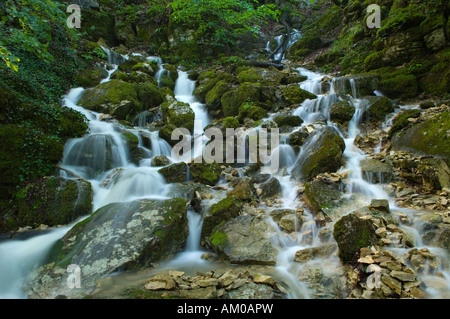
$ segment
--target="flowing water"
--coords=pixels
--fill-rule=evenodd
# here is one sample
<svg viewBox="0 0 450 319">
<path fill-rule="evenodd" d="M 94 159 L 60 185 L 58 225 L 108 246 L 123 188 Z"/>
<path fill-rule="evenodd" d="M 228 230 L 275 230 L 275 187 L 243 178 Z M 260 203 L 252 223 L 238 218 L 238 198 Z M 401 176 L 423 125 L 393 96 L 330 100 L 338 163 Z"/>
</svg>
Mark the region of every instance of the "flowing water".
<svg viewBox="0 0 450 319">
<path fill-rule="evenodd" d="M 84 109 L 76 104 L 84 88 L 74 88 L 64 98 L 65 107 L 73 108 L 85 115 L 89 122 L 89 133 L 82 137 L 68 141 L 65 147 L 60 174 L 66 178 L 84 178 L 92 184 L 94 193 L 94 210 L 113 202 L 125 202 L 141 198 L 165 199 L 169 196 L 170 186 L 150 163 L 153 156 L 164 155 L 171 159 L 171 146 L 158 136 L 158 132 L 146 130 L 147 120 L 139 120 L 135 129 L 128 129 L 117 123 L 101 121 L 103 115 Z M 369 203 L 371 199 L 388 199 L 392 208 L 414 216 L 414 211 L 399 208 L 379 184 L 371 184 L 362 177 L 360 162 L 368 156 L 355 145 L 355 139 L 360 133 L 361 115 L 367 106 L 367 101 L 359 98 L 357 84 L 350 80 L 351 96 L 346 97 L 355 107 L 356 111 L 345 132 L 328 120 L 331 105 L 342 98 L 341 92 L 345 89 L 339 80 L 323 81 L 323 75 L 299 67 L 299 73 L 307 76 L 307 80 L 299 84 L 300 87 L 317 95 L 317 99 L 307 100 L 292 112 L 305 121 L 299 128 L 310 125 L 316 133 L 297 153 L 286 141 L 286 136 L 281 136 L 281 142 L 271 155 L 280 157 L 280 170 L 274 176 L 279 180 L 282 190 L 279 208 L 297 210 L 301 205 L 301 185 L 291 177 L 292 170 L 305 160 L 309 149 L 320 136 L 320 130 L 326 126 L 336 129 L 345 141 L 344 156 L 347 162 L 341 171 L 348 171 L 347 192 L 348 197 L 357 194 L 363 197 L 362 206 Z M 308 283 L 306 270 L 310 267 L 320 268 L 323 274 L 332 274 L 339 266 L 339 261 L 334 253 L 327 257 L 316 258 L 304 265 L 294 261 L 295 253 L 301 249 L 317 247 L 325 243 L 319 237 L 320 230 L 310 212 L 306 208 L 301 215 L 302 221 L 296 220 L 295 231 L 289 234 L 281 230 L 279 226 L 270 216 L 271 209 L 261 207 L 267 211 L 267 220 L 273 229 L 272 241 L 278 252 L 275 277 L 284 287 L 288 297 L 296 299 L 317 297 Z M 0 244 L 0 298 L 25 298 L 21 288 L 28 273 L 41 264 L 52 245 L 70 229 L 70 225 L 66 227 L 56 228 L 46 234 L 22 241 L 12 240 Z M 204 105 L 196 101 L 192 93 L 195 87 L 195 81 L 189 80 L 187 72 L 179 70 L 174 93 L 177 100 L 189 104 L 195 114 L 194 140 L 201 146 L 182 160 L 189 161 L 200 155 L 207 140 L 204 136 L 204 129 L 211 121 Z M 180 267 L 198 269 L 209 266 L 200 256 L 205 252 L 200 246 L 200 235 L 202 227 L 202 215 L 188 209 L 189 235 L 185 250 L 166 263 L 164 267 Z M 139 137 L 139 146 L 145 155 L 138 165 L 132 162 L 122 134 L 125 129 Z M 444 291 L 450 291 L 450 274 L 448 269 L 441 269 Z M 418 248 L 424 246 L 420 241 L 419 225 L 402 226 L 416 234 Z M 160 68 L 157 74 L 159 80 L 164 71 L 163 64 L 159 58 L 149 56 L 148 61 L 156 61 Z M 442 290 L 428 289 L 428 293 L 433 297 L 442 297 Z M 119 63 L 108 49 L 111 63 Z M 383 130 L 391 124 L 392 115 L 384 125 Z M 443 255 L 442 250 L 430 248 L 436 254 Z M 150 145 L 144 143 L 144 139 L 150 141 Z M 110 72 L 104 81 L 109 81 Z M 334 242 L 332 235 L 328 242 Z"/>
</svg>

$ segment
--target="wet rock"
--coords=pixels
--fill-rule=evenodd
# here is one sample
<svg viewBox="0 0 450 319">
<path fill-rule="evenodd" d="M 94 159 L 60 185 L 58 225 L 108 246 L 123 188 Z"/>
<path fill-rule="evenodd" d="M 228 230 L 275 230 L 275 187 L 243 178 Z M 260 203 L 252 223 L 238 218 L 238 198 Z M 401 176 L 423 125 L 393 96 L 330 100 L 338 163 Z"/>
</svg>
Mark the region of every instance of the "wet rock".
<svg viewBox="0 0 450 319">
<path fill-rule="evenodd" d="M 164 176 L 164 177 L 168 183 L 184 182 L 186 180 L 187 176 L 187 164 L 183 162 L 179 162 L 162 168 L 158 170 L 159 173 Z"/>
<path fill-rule="evenodd" d="M 241 264 L 249 264 L 274 265 L 276 261 L 277 252 L 276 248 L 272 246 L 268 233 L 271 228 L 265 220 L 250 216 L 239 216 L 217 228 L 210 238 L 210 243 L 222 259 L 228 260 L 232 263 Z"/>
<path fill-rule="evenodd" d="M 235 197 L 231 196 L 221 200 L 217 203 L 212 205 L 203 216 L 203 223 L 201 237 L 204 238 L 209 238 L 212 234 L 213 229 L 221 224 L 230 220 L 238 216 L 243 208 L 243 204 Z"/>
<path fill-rule="evenodd" d="M 315 213 L 324 212 L 325 214 L 333 208 L 337 206 L 341 203 L 341 199 L 343 194 L 339 189 L 339 184 L 335 183 L 331 183 L 319 180 L 315 180 L 305 184 L 305 190 L 302 197 L 308 207 Z"/>
<path fill-rule="evenodd" d="M 405 130 L 393 136 L 392 141 L 392 146 L 393 150 L 404 150 L 412 152 L 419 155 L 425 154 L 430 155 L 434 155 L 439 157 L 450 158 L 450 148 L 447 133 L 450 129 L 450 112 L 443 110 L 443 112 L 432 116 L 421 122 L 416 124 Z"/>
<path fill-rule="evenodd" d="M 195 162 L 190 164 L 190 173 L 195 180 L 206 185 L 212 186 L 216 185 L 220 178 L 221 173 L 221 169 L 219 164 L 215 162 L 211 163 L 197 163 Z"/>
<path fill-rule="evenodd" d="M 186 200 L 179 198 L 161 201 L 143 199 L 126 203 L 112 203 L 101 208 L 86 219 L 76 225 L 61 239 L 53 246 L 45 265 L 39 268 L 30 276 L 26 290 L 31 297 L 50 297 L 62 293 L 70 296 L 71 292 L 66 283 L 66 266 L 70 264 L 79 264 L 83 275 L 83 291 L 89 291 L 94 285 L 96 280 L 102 276 L 110 273 L 119 268 L 126 269 L 137 269 L 147 266 L 151 263 L 165 258 L 179 251 L 186 241 L 188 234 Z M 137 231 L 138 228 L 147 230 L 145 232 Z"/>
<path fill-rule="evenodd" d="M 331 106 L 330 113 L 330 120 L 337 123 L 344 125 L 350 121 L 352 119 L 355 112 L 355 107 L 351 105 L 350 104 L 349 102 L 345 101 L 339 101 Z"/>
<path fill-rule="evenodd" d="M 344 141 L 334 129 L 326 128 L 326 129 L 316 131 L 308 137 L 303 146 L 303 152 L 293 167 L 291 174 L 294 178 L 309 181 L 319 174 L 329 172 L 335 172 L 342 166 L 343 162 L 342 158 L 345 147 Z"/>
<path fill-rule="evenodd" d="M 364 97 L 368 100 L 368 106 L 362 116 L 363 120 L 368 121 L 383 121 L 387 115 L 391 114 L 395 109 L 395 107 L 391 100 L 384 96 L 372 96 L 368 97 Z"/>
<path fill-rule="evenodd" d="M 363 178 L 370 183 L 376 184 L 379 183 L 385 184 L 390 182 L 394 178 L 394 174 L 393 170 L 391 166 L 378 160 L 374 159 L 363 159 L 360 163 Z"/>
<path fill-rule="evenodd" d="M 231 196 L 236 198 L 240 200 L 251 200 L 254 196 L 254 190 L 253 185 L 250 181 L 250 178 L 246 177 L 245 177 L 234 186 L 233 190 L 228 192 L 226 196 Z"/>
<path fill-rule="evenodd" d="M 383 200 L 373 199 L 370 204 L 369 209 L 377 211 L 381 211 L 383 212 L 390 213 L 389 205 L 389 201 L 387 200 Z"/>
<path fill-rule="evenodd" d="M 91 110 L 98 112 L 110 114 L 118 119 L 125 120 L 129 114 L 133 115 L 140 112 L 142 107 L 138 99 L 137 92 L 132 84 L 118 80 L 111 80 L 111 81 L 100 84 L 95 87 L 86 90 L 81 97 L 78 103 L 79 105 Z"/>
<path fill-rule="evenodd" d="M 347 263 L 355 260 L 355 254 L 358 253 L 361 248 L 374 245 L 379 241 L 375 232 L 376 229 L 370 220 L 361 218 L 360 214 L 353 212 L 343 217 L 337 221 L 334 227 L 333 235 L 339 247 L 339 256 L 342 261 Z"/>
<path fill-rule="evenodd" d="M 177 128 L 184 128 L 192 132 L 194 128 L 194 123 L 195 115 L 192 109 L 189 104 L 174 100 L 170 100 L 172 101 L 165 102 L 161 105 L 161 109 L 162 113 L 165 123 L 175 126 Z"/>
<path fill-rule="evenodd" d="M 155 167 L 162 166 L 166 166 L 172 163 L 171 162 L 165 155 L 160 155 L 152 158 L 151 162 L 151 166 Z"/>
<path fill-rule="evenodd" d="M 17 215 L 19 222 L 18 226 L 47 224 L 49 226 L 63 225 L 67 224 L 82 216 L 90 215 L 92 211 L 93 192 L 91 184 L 83 179 L 68 180 L 61 177 L 55 177 L 51 176 L 42 178 L 37 181 L 29 183 L 18 192 L 17 201 L 18 214 Z"/>
<path fill-rule="evenodd" d="M 263 199 L 268 199 L 273 198 L 279 196 L 282 192 L 281 184 L 280 183 L 278 179 L 274 177 L 271 177 L 266 181 L 256 186 L 260 189 L 261 189 L 260 198 Z"/>
<path fill-rule="evenodd" d="M 253 283 L 249 283 L 239 288 L 234 290 L 233 290 L 228 293 L 229 298 L 234 299 L 272 299 L 275 297 L 273 289 L 270 286 L 261 284 L 260 285 Z"/>
<path fill-rule="evenodd" d="M 300 263 L 303 263 L 311 260 L 315 258 L 326 258 L 333 254 L 336 250 L 338 246 L 334 243 L 328 243 L 317 247 L 308 248 L 300 250 L 296 252 L 294 260 Z"/>
<path fill-rule="evenodd" d="M 302 103 L 307 99 L 313 99 L 317 98 L 317 96 L 311 93 L 300 88 L 298 84 L 291 84 L 283 88 L 282 92 L 283 98 L 286 102 L 287 104 L 292 105 L 298 105 Z"/>
</svg>

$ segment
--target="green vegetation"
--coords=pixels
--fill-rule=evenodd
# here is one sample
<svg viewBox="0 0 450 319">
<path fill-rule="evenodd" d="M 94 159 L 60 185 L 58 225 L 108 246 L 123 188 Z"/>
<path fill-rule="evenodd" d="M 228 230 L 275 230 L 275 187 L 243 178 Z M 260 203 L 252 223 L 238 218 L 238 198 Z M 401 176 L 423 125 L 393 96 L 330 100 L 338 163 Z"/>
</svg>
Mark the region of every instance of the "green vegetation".
<svg viewBox="0 0 450 319">
<path fill-rule="evenodd" d="M 185 30 L 189 30 L 185 36 L 190 39 L 191 49 L 202 55 L 213 55 L 214 52 L 225 52 L 231 50 L 242 35 L 250 32 L 256 35 L 262 26 L 266 23 L 268 19 L 276 20 L 279 13 L 273 4 L 266 4 L 260 5 L 257 0 L 201 0 L 197 1 L 185 0 L 174 0 L 170 5 L 173 11 L 171 15 L 172 34 L 175 28 Z"/>
</svg>

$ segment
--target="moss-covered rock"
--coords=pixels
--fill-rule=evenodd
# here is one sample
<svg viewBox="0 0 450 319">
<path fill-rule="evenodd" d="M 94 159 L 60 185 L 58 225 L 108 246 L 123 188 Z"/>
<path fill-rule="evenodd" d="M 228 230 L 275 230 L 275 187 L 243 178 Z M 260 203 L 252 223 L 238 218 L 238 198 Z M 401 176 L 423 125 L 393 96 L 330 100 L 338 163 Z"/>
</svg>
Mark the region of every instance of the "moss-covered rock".
<svg viewBox="0 0 450 319">
<path fill-rule="evenodd" d="M 132 66 L 131 70 L 133 71 L 137 71 L 145 73 L 153 77 L 156 73 L 157 67 L 156 63 L 141 62 Z"/>
<path fill-rule="evenodd" d="M 371 96 L 366 98 L 368 101 L 369 105 L 364 112 L 361 118 L 366 121 L 372 121 L 374 122 L 379 121 L 383 121 L 387 115 L 391 114 L 395 110 L 395 106 L 389 98 L 382 96 Z"/>
<path fill-rule="evenodd" d="M 323 130 L 316 131 L 308 137 L 304 144 L 303 148 L 304 148 L 302 156 L 295 163 L 291 173 L 295 178 L 309 181 L 319 174 L 327 172 L 335 172 L 343 165 L 343 153 L 345 149 L 345 144 L 343 138 L 333 129 L 327 128 Z"/>
<path fill-rule="evenodd" d="M 266 110 L 252 103 L 244 103 L 239 107 L 239 111 L 238 116 L 239 120 L 243 122 L 246 119 L 250 119 L 256 121 L 258 121 L 268 116 L 268 114 Z"/>
<path fill-rule="evenodd" d="M 221 169 L 219 164 L 215 162 L 211 163 L 194 163 L 196 162 L 190 164 L 190 172 L 194 179 L 195 180 L 203 184 L 212 186 L 216 185 L 220 178 L 221 173 Z"/>
<path fill-rule="evenodd" d="M 276 248 L 272 245 L 267 232 L 271 231 L 271 227 L 264 219 L 260 219 L 249 215 L 237 217 L 215 228 L 209 240 L 210 245 L 218 254 L 220 258 L 228 261 L 234 264 L 247 264 L 274 265 L 276 261 L 277 252 Z"/>
<path fill-rule="evenodd" d="M 381 161 L 373 159 L 363 159 L 360 163 L 361 171 L 363 179 L 364 179 L 370 183 L 389 183 L 393 179 L 394 175 L 393 168 L 389 164 L 381 162 Z"/>
<path fill-rule="evenodd" d="M 378 242 L 378 238 L 375 232 L 375 228 L 370 220 L 360 218 L 359 214 L 355 212 L 343 217 L 335 223 L 334 227 L 333 236 L 337 243 L 339 248 L 338 256 L 345 263 L 357 262 L 357 258 L 356 254 L 361 248 L 374 245 Z"/>
<path fill-rule="evenodd" d="M 206 105 L 209 110 L 216 110 L 221 108 L 221 99 L 224 93 L 225 93 L 230 90 L 230 85 L 226 82 L 222 80 L 223 81 L 218 81 L 212 89 L 208 91 L 208 92 L 205 99 Z"/>
<path fill-rule="evenodd" d="M 399 113 L 393 120 L 393 124 L 388 134 L 392 137 L 396 132 L 400 131 L 404 128 L 411 124 L 408 119 L 411 118 L 416 118 L 420 117 L 421 113 L 421 111 L 417 109 L 413 109 L 409 110 L 406 110 Z"/>
<path fill-rule="evenodd" d="M 138 87 L 138 97 L 142 104 L 142 106 L 144 110 L 152 108 L 161 105 L 164 101 L 165 100 L 163 95 L 159 89 L 153 84 L 149 82 L 143 82 L 145 83 L 140 83 Z"/>
<path fill-rule="evenodd" d="M 187 178 L 187 164 L 183 162 L 179 162 L 162 168 L 158 170 L 159 173 L 164 176 L 166 182 L 171 183 L 179 183 L 184 182 Z"/>
<path fill-rule="evenodd" d="M 237 76 L 239 83 L 259 83 L 263 85 L 276 85 L 280 84 L 285 76 L 283 73 L 275 69 L 268 69 L 264 68 L 255 67 L 251 68 L 248 68 L 241 71 Z"/>
<path fill-rule="evenodd" d="M 281 127 L 285 126 L 290 127 L 296 127 L 300 126 L 304 122 L 303 121 L 300 117 L 295 115 L 291 115 L 287 113 L 283 113 L 276 115 L 273 119 L 273 120 L 277 125 L 277 127 Z"/>
<path fill-rule="evenodd" d="M 313 181 L 305 184 L 305 190 L 302 197 L 308 207 L 315 213 L 323 212 L 326 214 L 327 211 L 338 205 L 343 193 L 339 190 L 338 185 L 334 184 L 327 183 L 323 181 L 317 180 Z"/>
<path fill-rule="evenodd" d="M 258 103 L 260 100 L 260 84 L 255 84 L 245 83 L 237 88 L 227 92 L 222 96 L 221 100 L 222 110 L 225 116 L 237 116 L 239 113 L 239 107 L 245 103 L 248 102 Z"/>
<path fill-rule="evenodd" d="M 132 71 L 129 76 L 129 80 L 130 82 L 139 84 L 142 83 L 151 83 L 155 85 L 157 84 L 157 81 L 153 77 L 146 73 L 139 71 Z"/>
<path fill-rule="evenodd" d="M 195 113 L 194 112 L 188 103 L 181 102 L 179 101 L 173 100 L 168 102 L 164 102 L 161 106 L 161 110 L 163 115 L 163 117 L 166 123 L 173 125 L 178 128 L 185 128 L 192 132 L 194 128 Z"/>
<path fill-rule="evenodd" d="M 409 73 L 404 71 L 394 71 L 384 70 L 380 72 L 381 77 L 380 90 L 388 97 L 394 99 L 403 99 L 414 98 L 417 94 L 419 89 L 417 80 L 414 74 Z"/>
<path fill-rule="evenodd" d="M 203 220 L 203 224 L 202 229 L 201 238 L 208 239 L 212 234 L 213 229 L 218 226 L 234 218 L 239 216 L 242 210 L 243 206 L 242 202 L 233 196 L 230 196 L 224 199 L 213 205 L 204 213 Z"/>
<path fill-rule="evenodd" d="M 335 103 L 331 106 L 330 113 L 330 120 L 337 123 L 345 125 L 347 123 L 352 119 L 355 112 L 355 107 L 352 105 L 347 101 L 340 101 Z"/>
<path fill-rule="evenodd" d="M 63 155 L 64 145 L 60 139 L 53 136 L 43 134 L 41 131 L 30 130 L 25 127 L 10 124 L 8 125 L 0 125 L 0 137 L 2 142 L 0 145 L 0 177 L 2 181 L 0 185 L 1 193 L 0 197 L 7 198 L 17 190 L 16 187 L 26 180 L 31 180 L 39 178 L 43 175 L 52 173 L 56 164 L 60 161 Z"/>
<path fill-rule="evenodd" d="M 93 193 L 91 184 L 84 180 L 69 180 L 59 177 L 44 177 L 37 181 L 29 183 L 16 194 L 18 211 L 17 220 L 19 226 L 29 226 L 36 227 L 42 224 L 50 226 L 63 225 L 70 223 L 79 217 L 91 214 L 92 208 Z"/>
<path fill-rule="evenodd" d="M 151 166 L 154 167 L 166 166 L 171 164 L 171 162 L 169 158 L 166 157 L 168 156 L 163 155 L 159 155 L 154 157 L 151 159 Z"/>
<path fill-rule="evenodd" d="M 135 164 L 138 165 L 142 157 L 141 149 L 139 147 L 139 138 L 134 133 L 130 131 L 124 130 L 121 135 L 121 137 L 127 148 L 129 156 L 130 161 Z"/>
<path fill-rule="evenodd" d="M 175 88 L 175 83 L 172 79 L 172 78 L 166 75 L 162 75 L 159 82 L 159 86 L 160 88 L 167 87 L 171 89 L 173 91 Z"/>
<path fill-rule="evenodd" d="M 297 105 L 302 103 L 307 99 L 314 99 L 318 97 L 316 95 L 304 90 L 300 88 L 298 84 L 291 84 L 282 89 L 282 94 L 284 99 L 288 104 L 293 105 Z"/>
<path fill-rule="evenodd" d="M 225 83 L 231 84 L 235 82 L 235 79 L 233 75 L 223 72 L 205 71 L 198 76 L 198 84 L 194 90 L 193 95 L 202 103 L 206 103 L 206 96 L 210 90 L 214 88 L 217 82 L 222 81 L 227 82 Z"/>
<path fill-rule="evenodd" d="M 188 224 L 186 206 L 186 201 L 180 198 L 165 200 L 151 200 L 145 199 L 124 203 L 111 203 L 99 209 L 88 218 L 77 224 L 61 239 L 54 245 L 47 259 L 47 264 L 39 268 L 31 275 L 28 287 L 33 287 L 33 293 L 52 298 L 58 294 L 70 295 L 71 291 L 67 286 L 65 278 L 66 268 L 68 264 L 79 264 L 83 270 L 83 288 L 88 289 L 93 288 L 97 279 L 119 268 L 126 269 L 138 269 L 147 267 L 153 262 L 159 261 L 180 251 L 188 236 Z M 51 278 L 41 285 L 37 284 L 44 277 Z M 137 231 L 146 228 L 145 232 Z M 35 288 L 36 284 L 39 288 L 39 292 Z"/>
<path fill-rule="evenodd" d="M 210 128 L 217 128 L 221 130 L 222 134 L 226 135 L 226 130 L 227 128 L 231 128 L 235 129 L 240 127 L 240 124 L 238 119 L 234 117 L 228 117 L 221 119 L 212 123 L 205 127 L 205 131 Z"/>
<path fill-rule="evenodd" d="M 436 115 L 422 122 L 416 124 L 392 136 L 392 147 L 397 150 L 407 150 L 412 151 L 417 154 L 423 154 L 441 156 L 447 159 L 450 159 L 450 139 L 447 132 L 450 130 L 450 112 L 448 111 Z"/>
<path fill-rule="evenodd" d="M 103 68 L 98 66 L 93 69 L 87 69 L 79 70 L 75 76 L 76 82 L 77 80 L 78 85 L 84 88 L 88 88 L 93 87 L 99 84 L 101 80 L 107 76 L 108 74 L 106 70 Z"/>
<path fill-rule="evenodd" d="M 142 106 L 139 102 L 136 89 L 132 84 L 119 80 L 113 80 L 100 84 L 98 86 L 86 90 L 81 97 L 78 103 L 79 105 L 91 110 L 104 113 L 110 114 L 118 119 L 127 119 L 127 116 L 136 114 L 142 110 Z"/>
</svg>

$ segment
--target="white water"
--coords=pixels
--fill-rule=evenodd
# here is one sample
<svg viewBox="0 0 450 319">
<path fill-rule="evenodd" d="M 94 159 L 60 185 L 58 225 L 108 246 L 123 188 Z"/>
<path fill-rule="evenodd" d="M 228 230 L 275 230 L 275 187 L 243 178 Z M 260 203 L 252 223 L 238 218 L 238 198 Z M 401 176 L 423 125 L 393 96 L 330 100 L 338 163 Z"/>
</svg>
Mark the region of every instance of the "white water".
<svg viewBox="0 0 450 319">
<path fill-rule="evenodd" d="M 70 225 L 66 227 L 56 228 L 48 233 L 25 240 L 10 240 L 0 244 L 0 299 L 22 299 L 26 298 L 22 290 L 23 285 L 26 277 L 32 270 L 41 265 L 54 243 L 63 236 L 70 229 Z"/>
<path fill-rule="evenodd" d="M 112 202 L 133 200 L 139 198 L 165 198 L 169 187 L 156 169 L 148 166 L 152 156 L 162 155 L 169 157 L 171 148 L 168 143 L 159 138 L 158 133 L 145 130 L 137 130 L 136 134 L 146 135 L 151 140 L 151 153 L 137 166 L 129 162 L 127 150 L 120 136 L 121 126 L 100 120 L 100 114 L 86 110 L 76 104 L 84 89 L 77 88 L 71 90 L 65 98 L 65 105 L 82 113 L 89 119 L 90 133 L 79 139 L 70 140 L 66 145 L 62 167 L 90 181 L 94 190 L 94 210 Z M 37 236 L 25 241 L 14 240 L 0 244 L 0 298 L 25 298 L 21 290 L 26 276 L 31 270 L 41 264 L 52 245 L 70 229 L 71 226 L 53 229 L 49 234 Z M 319 246 L 318 229 L 311 214 L 306 210 L 303 215 L 305 219 L 301 228 L 297 227 L 295 233 L 287 235 L 268 217 L 275 231 L 274 244 L 279 251 L 276 262 L 277 278 L 285 284 L 289 299 L 312 298 L 313 294 L 298 277 L 303 265 L 293 261 L 295 253 L 301 249 Z M 381 186 L 369 183 L 361 176 L 360 161 L 367 156 L 353 143 L 358 135 L 362 112 L 366 105 L 364 101 L 356 98 L 358 94 L 356 85 L 352 83 L 352 100 L 356 110 L 354 117 L 349 123 L 347 132 L 341 132 L 346 146 L 344 154 L 347 163 L 342 171 L 349 171 L 348 188 L 349 195 L 361 192 L 368 200 L 384 198 L 389 199 L 392 208 L 400 210 L 386 193 Z M 329 108 L 338 99 L 333 85 L 329 93 L 323 93 L 321 83 L 323 75 L 299 68 L 300 74 L 308 76 L 307 80 L 299 84 L 302 88 L 318 95 L 317 99 L 306 101 L 293 112 L 305 120 L 304 124 L 313 123 L 319 114 L 329 119 Z M 309 146 L 313 145 L 313 138 L 311 144 L 303 146 L 297 155 L 288 144 L 280 144 L 274 153 L 279 155 L 281 169 L 275 176 L 280 182 L 282 189 L 282 208 L 296 209 L 300 204 L 298 184 L 291 179 L 289 172 L 296 162 L 303 160 Z M 202 225 L 202 215 L 188 210 L 189 234 L 185 250 L 167 263 L 168 267 L 182 266 L 194 269 L 207 265 L 207 261 L 201 259 L 200 236 Z M 188 103 L 194 111 L 196 121 L 201 121 L 201 125 L 196 127 L 195 134 L 205 143 L 203 136 L 203 128 L 211 122 L 203 104 L 197 102 L 192 94 L 196 83 L 188 79 L 187 72 L 179 71 L 175 89 L 176 100 Z M 447 269 L 442 269 L 443 279 L 450 291 L 450 274 Z M 84 158 L 79 155 L 90 151 L 92 145 L 93 158 Z M 440 297 L 440 291 L 428 290 L 432 296 Z M 402 226 L 417 234 L 420 241 L 416 227 Z M 327 262 L 337 262 L 335 257 L 331 256 Z M 102 164 L 106 161 L 112 163 L 112 168 Z M 106 147 L 112 147 L 115 151 L 107 152 Z M 107 160 L 104 156 L 109 153 L 113 156 Z M 191 159 L 201 154 L 201 148 L 199 153 L 193 154 Z M 115 173 L 115 169 L 119 170 L 109 181 L 109 176 Z M 62 176 L 70 177 L 67 173 L 61 172 Z M 417 246 L 422 247 L 422 243 L 418 241 Z M 89 169 L 96 167 L 94 173 Z M 323 262 L 317 259 L 312 262 Z"/>
</svg>

